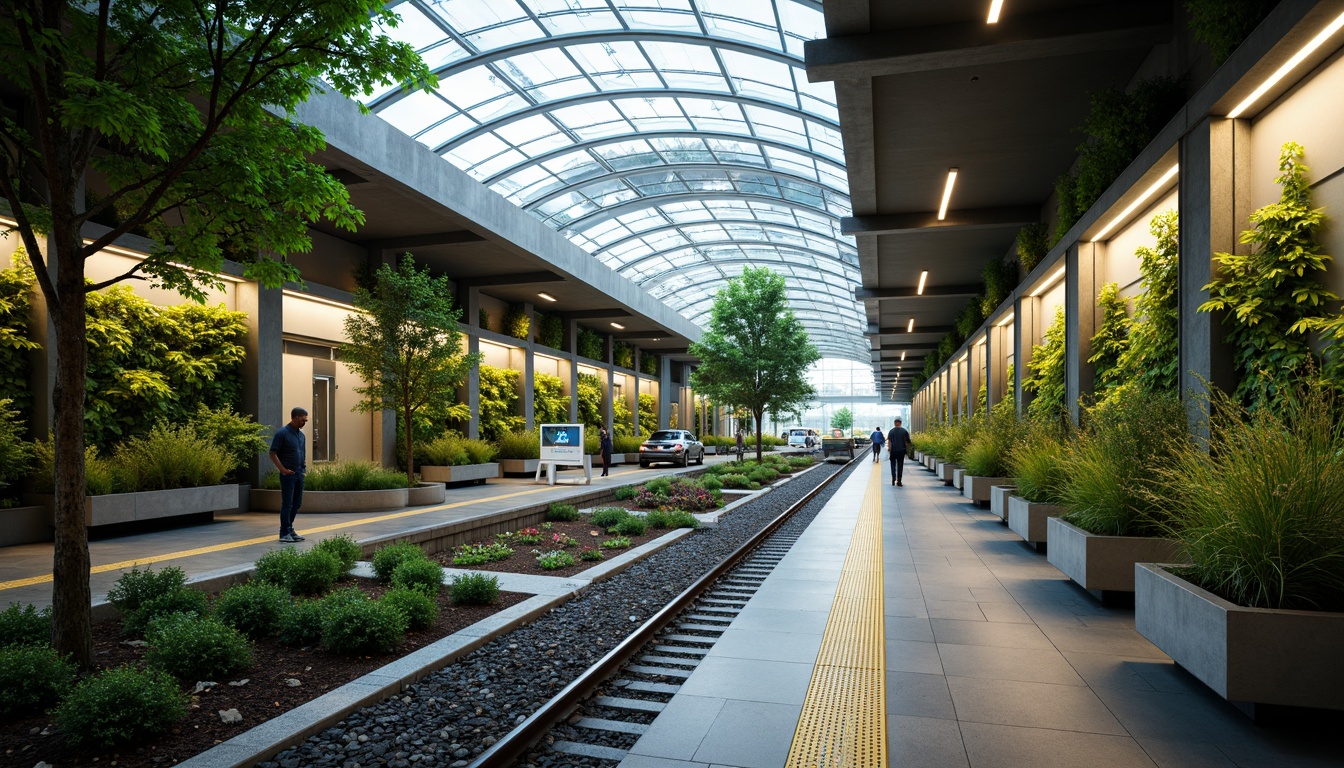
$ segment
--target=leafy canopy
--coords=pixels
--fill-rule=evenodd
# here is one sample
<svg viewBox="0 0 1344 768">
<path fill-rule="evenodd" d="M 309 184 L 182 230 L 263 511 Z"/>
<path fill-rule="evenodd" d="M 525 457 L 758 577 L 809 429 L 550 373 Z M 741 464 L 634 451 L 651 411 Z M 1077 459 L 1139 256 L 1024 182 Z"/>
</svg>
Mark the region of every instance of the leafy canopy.
<svg viewBox="0 0 1344 768">
<path fill-rule="evenodd" d="M 851 429 L 854 421 L 852 411 L 847 407 L 839 409 L 833 413 L 830 426 L 834 429 L 839 429 L 847 431 Z"/>
<path fill-rule="evenodd" d="M 761 453 L 760 436 L 762 417 L 766 412 L 785 413 L 799 409 L 815 397 L 816 393 L 807 380 L 807 371 L 821 356 L 788 305 L 784 279 L 767 268 L 746 267 L 740 277 L 730 281 L 715 294 L 708 326 L 700 341 L 691 345 L 690 353 L 700 358 L 702 364 L 691 376 L 691 386 L 714 401 L 751 410 L 756 422 L 758 459 Z"/>
<path fill-rule="evenodd" d="M 385 263 L 377 270 L 375 290 L 356 289 L 353 301 L 362 312 L 349 314 L 344 324 L 348 342 L 341 347 L 342 360 L 368 384 L 355 389 L 364 398 L 357 407 L 363 412 L 396 411 L 403 424 L 406 456 L 413 457 L 415 418 L 440 414 L 457 420 L 468 416 L 463 404 L 450 404 L 456 390 L 479 359 L 479 354 L 463 354 L 456 323 L 461 313 L 454 307 L 448 279 L 417 269 L 413 258 L 407 253 L 395 269 Z M 413 481 L 413 461 L 408 460 L 408 483 Z"/>
</svg>

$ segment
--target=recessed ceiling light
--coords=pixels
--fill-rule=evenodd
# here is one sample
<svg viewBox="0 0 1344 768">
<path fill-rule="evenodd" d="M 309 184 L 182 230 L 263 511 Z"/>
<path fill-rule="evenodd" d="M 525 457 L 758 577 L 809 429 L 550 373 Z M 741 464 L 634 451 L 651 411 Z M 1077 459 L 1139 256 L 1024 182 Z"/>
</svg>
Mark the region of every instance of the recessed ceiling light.
<svg viewBox="0 0 1344 768">
<path fill-rule="evenodd" d="M 1095 236 L 1091 238 L 1090 242 L 1098 242 L 1139 207 L 1153 196 L 1164 189 L 1171 180 L 1178 173 L 1179 164 L 1172 166 L 1161 178 L 1147 189 L 1135 200 L 1100 230 Z"/>
<path fill-rule="evenodd" d="M 620 330 L 624 330 L 625 326 L 619 323 L 615 322 L 611 322 L 610 325 L 614 328 Z"/>
<path fill-rule="evenodd" d="M 902 351 L 900 359 L 902 361 L 904 361 L 907 353 L 904 351 Z"/>
<path fill-rule="evenodd" d="M 907 328 L 907 333 L 912 333 L 914 325 L 914 318 L 911 318 L 908 323 Z"/>
<path fill-rule="evenodd" d="M 940 222 L 945 219 L 953 190 L 958 174 L 958 169 L 954 167 L 949 169 L 942 198 L 938 213 L 937 218 Z"/>
<path fill-rule="evenodd" d="M 998 327 L 1003 327 L 1008 325 L 1014 322 L 1015 318 L 1015 313 L 1010 313 L 1002 320 L 998 323 Z"/>
<path fill-rule="evenodd" d="M 987 23 L 994 24 L 998 22 L 1003 4 L 1003 0 L 992 0 L 987 19 Z"/>
<path fill-rule="evenodd" d="M 1344 26 L 1344 13 L 1335 19 L 1323 30 L 1269 77 L 1248 97 L 1227 114 L 1227 118 L 1236 118 L 1249 108 L 1271 88 L 1302 62 L 1309 55 L 1318 48 L 1330 37 Z"/>
<path fill-rule="evenodd" d="M 922 271 L 919 280 L 917 288 L 917 295 L 922 295 L 924 291 L 928 275 L 928 271 Z"/>
<path fill-rule="evenodd" d="M 558 300 L 549 294 L 544 292 L 540 292 L 536 295 L 540 298 L 550 302 L 554 302 Z"/>
</svg>

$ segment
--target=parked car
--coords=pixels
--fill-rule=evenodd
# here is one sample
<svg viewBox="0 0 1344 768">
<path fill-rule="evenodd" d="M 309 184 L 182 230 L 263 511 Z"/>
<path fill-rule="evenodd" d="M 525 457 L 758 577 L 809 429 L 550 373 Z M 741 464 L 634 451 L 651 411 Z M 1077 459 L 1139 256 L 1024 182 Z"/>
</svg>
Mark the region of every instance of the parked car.
<svg viewBox="0 0 1344 768">
<path fill-rule="evenodd" d="M 669 462 L 685 467 L 691 463 L 704 464 L 705 447 L 692 433 L 682 430 L 661 430 L 653 433 L 640 447 L 640 466 L 644 469 L 657 462 Z"/>
<path fill-rule="evenodd" d="M 820 435 L 817 429 L 810 428 L 793 428 L 789 430 L 787 440 L 788 446 L 794 448 L 805 448 L 810 449 L 820 443 Z"/>
</svg>

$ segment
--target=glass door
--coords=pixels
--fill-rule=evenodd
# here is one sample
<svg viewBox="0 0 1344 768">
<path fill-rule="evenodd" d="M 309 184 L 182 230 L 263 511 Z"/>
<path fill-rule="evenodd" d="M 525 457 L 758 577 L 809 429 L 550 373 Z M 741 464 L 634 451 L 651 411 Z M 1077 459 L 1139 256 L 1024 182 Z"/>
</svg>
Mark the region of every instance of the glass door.
<svg viewBox="0 0 1344 768">
<path fill-rule="evenodd" d="M 334 377 L 329 376 L 315 375 L 313 379 L 313 405 L 310 424 L 311 428 L 312 462 L 329 461 L 333 458 L 334 448 L 334 433 L 332 413 L 334 388 Z"/>
</svg>

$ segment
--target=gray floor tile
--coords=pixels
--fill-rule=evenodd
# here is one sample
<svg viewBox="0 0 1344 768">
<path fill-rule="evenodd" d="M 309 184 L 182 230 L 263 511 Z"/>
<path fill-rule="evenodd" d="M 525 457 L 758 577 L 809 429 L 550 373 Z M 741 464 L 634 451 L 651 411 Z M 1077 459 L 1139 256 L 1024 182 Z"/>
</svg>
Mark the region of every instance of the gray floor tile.
<svg viewBox="0 0 1344 768">
<path fill-rule="evenodd" d="M 801 711 L 801 705 L 787 705 L 748 701 L 728 701 L 697 750 L 693 759 L 701 762 L 750 768 L 778 768 L 786 762 Z"/>
<path fill-rule="evenodd" d="M 1109 653 L 1121 656 L 1167 659 L 1166 655 L 1131 628 L 1117 629 L 1052 625 L 1045 625 L 1040 628 L 1053 644 L 1062 651 L 1077 651 L 1099 653 Z"/>
<path fill-rule="evenodd" d="M 1075 671 L 1061 653 L 1053 649 L 1000 648 L 939 643 L 939 651 L 945 674 L 952 676 L 1033 682 L 1075 686 L 1084 686 L 1085 682 Z"/>
<path fill-rule="evenodd" d="M 944 674 L 936 645 L 931 642 L 923 642 L 887 639 L 886 644 L 886 667 L 888 671 L 910 672 L 939 675 Z"/>
<path fill-rule="evenodd" d="M 808 664 L 713 657 L 705 659 L 681 687 L 681 694 L 690 695 L 797 705 L 801 707 L 811 678 L 813 666 Z"/>
<path fill-rule="evenodd" d="M 887 672 L 886 680 L 887 713 L 925 718 L 952 719 L 956 717 L 947 683 L 947 677 L 936 675 L 902 672 Z"/>
<path fill-rule="evenodd" d="M 1028 614 L 1015 602 L 989 601 L 981 601 L 977 604 L 988 622 L 1027 624 L 1034 623 Z"/>
<path fill-rule="evenodd" d="M 944 619 L 932 619 L 931 623 L 936 639 L 939 643 L 950 643 L 964 645 L 984 645 L 998 647 L 1037 648 L 1052 648 L 1053 646 L 1042 630 L 1032 625 L 977 621 L 963 621 Z"/>
<path fill-rule="evenodd" d="M 1153 768 L 1154 764 L 1138 744 L 1129 736 L 1071 732 L 1065 731 L 963 722 L 961 728 L 971 768 L 1078 768 L 1082 766 L 1103 766 L 1107 768 Z"/>
<path fill-rule="evenodd" d="M 927 618 L 886 616 L 885 621 L 885 632 L 887 641 L 897 640 L 932 643 L 934 639 L 930 623 Z"/>
<path fill-rule="evenodd" d="M 725 699 L 679 694 L 673 698 L 631 749 L 631 754 L 679 760 L 690 760 L 703 738 L 709 731 L 724 705 Z"/>
<path fill-rule="evenodd" d="M 985 621 L 985 617 L 977 603 L 964 601 L 934 600 L 926 600 L 928 615 L 931 619 L 952 619 L 966 621 Z"/>
<path fill-rule="evenodd" d="M 618 768 L 713 768 L 707 764 L 631 754 L 619 763 Z"/>
<path fill-rule="evenodd" d="M 914 717 L 888 713 L 888 765 L 897 768 L 967 768 L 968 762 L 959 727 L 955 721 Z"/>
<path fill-rule="evenodd" d="M 919 597 L 907 598 L 895 598 L 888 596 L 884 600 L 884 614 L 889 617 L 918 617 L 923 618 L 928 616 L 927 608 L 923 599 Z"/>
<path fill-rule="evenodd" d="M 725 657 L 814 664 L 821 646 L 822 636 L 813 634 L 774 632 L 729 628 L 715 643 L 706 657 Z"/>
<path fill-rule="evenodd" d="M 948 682 L 959 721 L 974 722 L 1118 735 L 1125 735 L 1125 730 L 1093 691 L 1085 687 L 959 677 L 949 677 Z"/>
<path fill-rule="evenodd" d="M 750 629 L 824 635 L 825 626 L 829 617 L 829 604 L 825 610 L 809 611 L 794 611 L 770 608 L 755 608 L 749 602 L 747 608 L 734 619 L 732 626 L 736 629 Z"/>
<path fill-rule="evenodd" d="M 1135 739 L 1159 768 L 1237 768 L 1237 764 L 1225 755 L 1216 744 L 1183 738 L 1147 737 L 1138 734 Z"/>
</svg>

